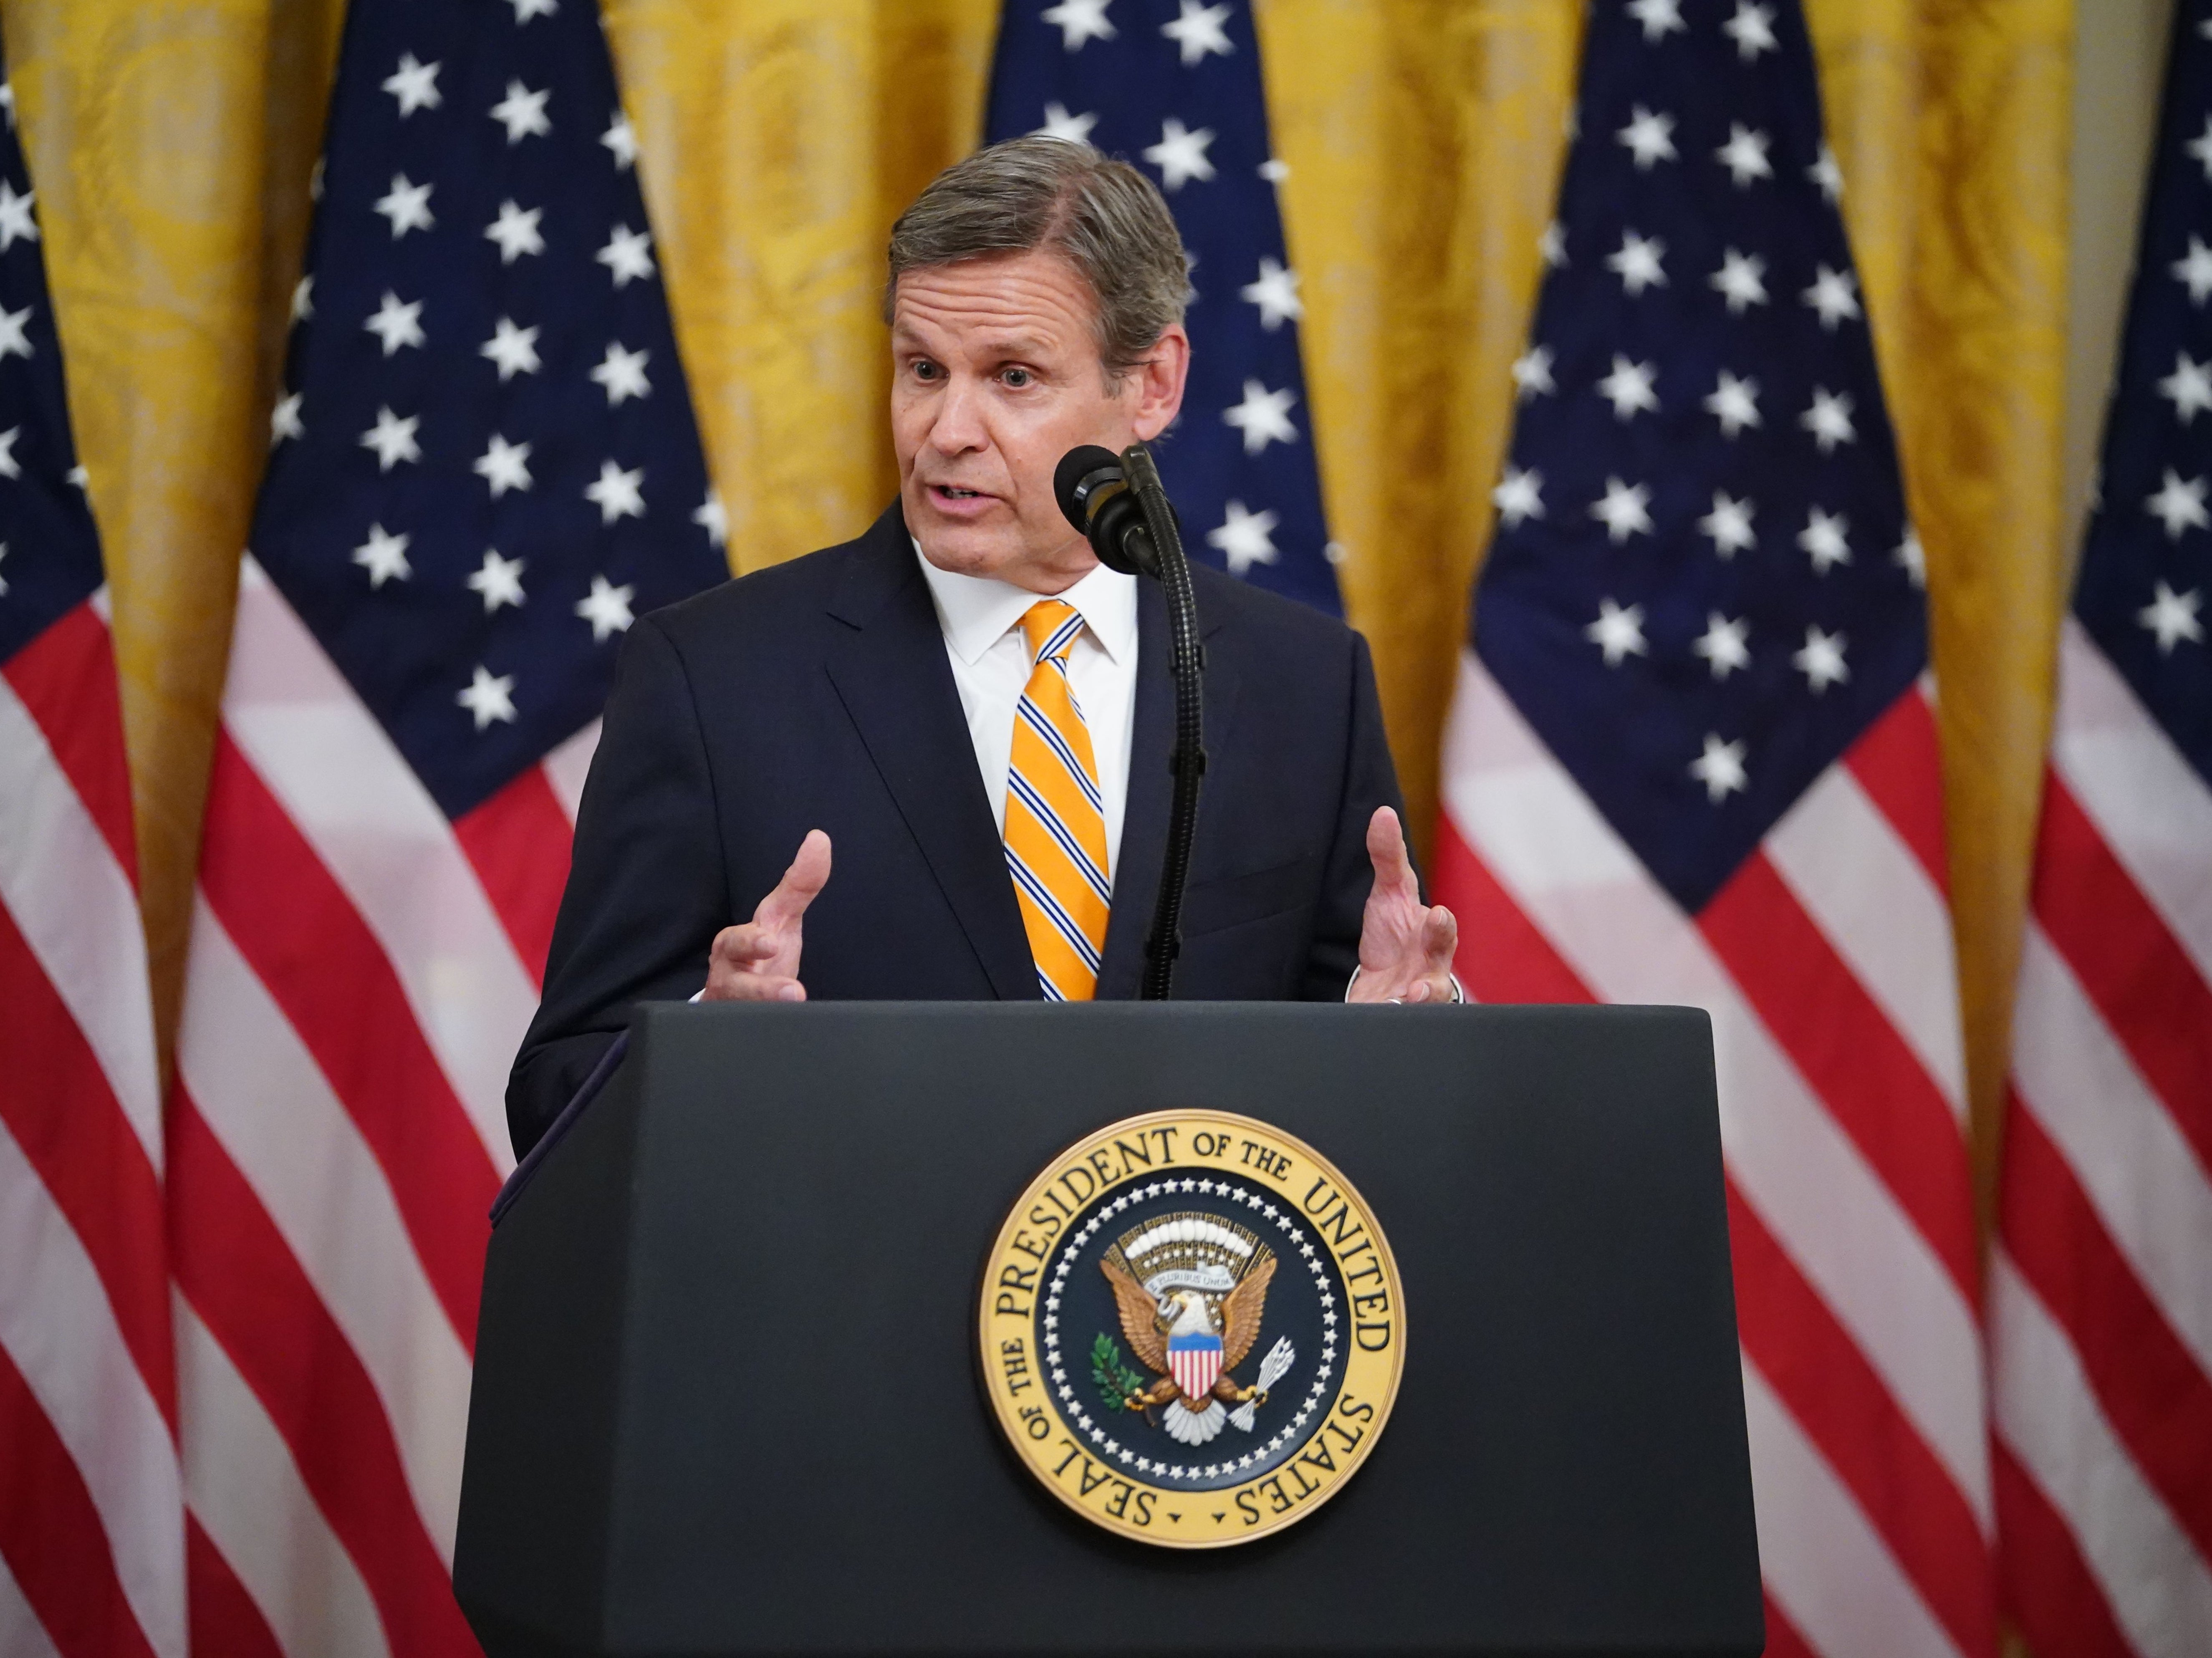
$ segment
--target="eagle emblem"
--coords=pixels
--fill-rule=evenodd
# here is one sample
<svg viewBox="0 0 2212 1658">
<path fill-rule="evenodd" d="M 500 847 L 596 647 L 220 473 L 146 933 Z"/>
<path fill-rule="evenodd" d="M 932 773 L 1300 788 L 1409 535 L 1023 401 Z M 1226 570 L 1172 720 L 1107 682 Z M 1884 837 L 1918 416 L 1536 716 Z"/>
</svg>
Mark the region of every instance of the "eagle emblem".
<svg viewBox="0 0 2212 1658">
<path fill-rule="evenodd" d="M 1122 1235 L 1099 1259 L 1115 1296 L 1121 1331 L 1139 1361 L 1154 1373 L 1151 1381 L 1120 1364 L 1108 1338 L 1100 1337 L 1098 1378 L 1129 1412 L 1160 1412 L 1160 1424 L 1176 1442 L 1193 1446 L 1207 1443 L 1230 1422 L 1249 1433 L 1271 1388 L 1294 1363 L 1295 1351 L 1287 1339 L 1279 1339 L 1267 1354 L 1252 1386 L 1240 1385 L 1231 1374 L 1249 1356 L 1261 1333 L 1267 1290 L 1277 1267 L 1276 1255 L 1247 1228 L 1216 1216 L 1188 1211 L 1152 1219 Z"/>
</svg>

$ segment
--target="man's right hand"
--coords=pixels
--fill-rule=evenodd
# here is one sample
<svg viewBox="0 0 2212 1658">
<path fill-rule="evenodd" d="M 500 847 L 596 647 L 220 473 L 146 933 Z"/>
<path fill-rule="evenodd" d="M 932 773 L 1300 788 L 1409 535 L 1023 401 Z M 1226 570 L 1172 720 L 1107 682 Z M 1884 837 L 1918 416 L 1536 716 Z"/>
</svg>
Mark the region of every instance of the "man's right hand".
<svg viewBox="0 0 2212 1658">
<path fill-rule="evenodd" d="M 751 922 L 725 928 L 714 938 L 708 981 L 701 999 L 707 1001 L 750 999 L 803 1002 L 807 993 L 799 979 L 803 914 L 826 884 L 831 872 L 831 843 L 826 833 L 817 829 L 806 834 L 793 861 L 775 888 L 759 903 Z"/>
</svg>

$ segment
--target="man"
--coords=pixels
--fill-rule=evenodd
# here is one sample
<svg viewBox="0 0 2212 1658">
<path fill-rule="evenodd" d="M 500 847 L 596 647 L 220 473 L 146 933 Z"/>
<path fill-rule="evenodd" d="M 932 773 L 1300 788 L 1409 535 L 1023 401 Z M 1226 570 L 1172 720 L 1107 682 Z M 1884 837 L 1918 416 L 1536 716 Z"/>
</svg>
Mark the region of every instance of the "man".
<svg viewBox="0 0 2212 1658">
<path fill-rule="evenodd" d="M 1069 449 L 1154 440 L 1176 416 L 1188 368 L 1188 260 L 1164 201 L 1143 174 L 1084 145 L 1030 137 L 987 149 L 941 174 L 893 228 L 886 297 L 900 498 L 860 539 L 754 574 L 641 619 L 626 640 L 581 811 L 540 1009 L 516 1061 L 507 1097 L 517 1155 L 536 1142 L 642 999 L 1084 999 L 1134 995 L 1158 889 L 1168 808 L 1173 704 L 1164 602 L 1157 586 L 1103 568 L 1055 503 L 1054 471 Z M 1174 985 L 1178 998 L 1453 1001 L 1449 913 L 1419 902 L 1364 641 L 1334 621 L 1203 568 L 1193 571 L 1206 651 L 1206 770 Z"/>
</svg>

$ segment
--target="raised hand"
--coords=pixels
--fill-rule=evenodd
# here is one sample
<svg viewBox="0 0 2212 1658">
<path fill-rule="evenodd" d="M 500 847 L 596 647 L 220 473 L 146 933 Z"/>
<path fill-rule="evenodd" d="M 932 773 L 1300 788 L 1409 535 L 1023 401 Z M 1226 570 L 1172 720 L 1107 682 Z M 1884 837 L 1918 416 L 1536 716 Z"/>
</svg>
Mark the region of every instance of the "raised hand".
<svg viewBox="0 0 2212 1658">
<path fill-rule="evenodd" d="M 799 978 L 804 912 L 826 884 L 831 872 L 831 843 L 826 833 L 816 829 L 805 836 L 793 863 L 773 890 L 759 904 L 750 922 L 723 928 L 712 943 L 708 981 L 702 1000 L 748 999 L 803 1002 L 807 993 Z"/>
<path fill-rule="evenodd" d="M 1375 881 L 1364 908 L 1359 951 L 1360 971 L 1346 999 L 1352 1002 L 1447 1003 L 1452 1000 L 1451 966 L 1456 943 L 1456 919 L 1443 906 L 1423 906 L 1398 816 L 1388 806 L 1376 809 L 1369 824 L 1366 844 L 1375 871 Z"/>
</svg>

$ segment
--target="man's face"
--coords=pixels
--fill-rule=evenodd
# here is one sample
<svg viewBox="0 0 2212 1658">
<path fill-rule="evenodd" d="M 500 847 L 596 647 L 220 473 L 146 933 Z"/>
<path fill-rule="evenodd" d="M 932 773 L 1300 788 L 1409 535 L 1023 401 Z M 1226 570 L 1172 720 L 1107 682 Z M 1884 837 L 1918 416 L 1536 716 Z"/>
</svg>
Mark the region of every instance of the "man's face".
<svg viewBox="0 0 2212 1658">
<path fill-rule="evenodd" d="M 1032 251 L 907 272 L 899 279 L 893 311 L 891 421 L 905 519 L 931 563 L 955 573 L 1000 579 L 1042 594 L 1060 592 L 1095 568 L 1095 555 L 1060 511 L 1053 490 L 1054 471 L 1070 448 L 1094 443 L 1117 452 L 1164 430 L 1181 403 L 1189 342 L 1180 325 L 1169 329 L 1143 363 L 1109 387 L 1093 327 L 1095 301 L 1087 282 L 1062 256 Z"/>
</svg>

